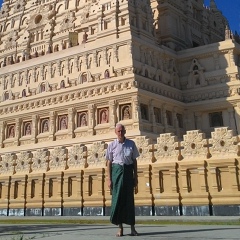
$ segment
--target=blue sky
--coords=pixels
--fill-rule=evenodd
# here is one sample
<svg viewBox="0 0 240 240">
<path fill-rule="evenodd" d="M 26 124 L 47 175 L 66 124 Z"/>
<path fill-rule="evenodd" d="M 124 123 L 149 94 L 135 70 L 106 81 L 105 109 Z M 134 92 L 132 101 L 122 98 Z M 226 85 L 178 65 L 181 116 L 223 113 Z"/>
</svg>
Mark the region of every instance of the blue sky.
<svg viewBox="0 0 240 240">
<path fill-rule="evenodd" d="M 215 0 L 215 2 L 219 10 L 221 10 L 223 14 L 228 20 L 229 21 L 230 27 L 233 32 L 238 31 L 236 32 L 240 33 L 240 0 Z M 205 5 L 208 6 L 209 6 L 209 4 L 210 0 L 205 0 Z M 0 0 L 0 7 L 2 4 L 3 0 Z"/>
</svg>

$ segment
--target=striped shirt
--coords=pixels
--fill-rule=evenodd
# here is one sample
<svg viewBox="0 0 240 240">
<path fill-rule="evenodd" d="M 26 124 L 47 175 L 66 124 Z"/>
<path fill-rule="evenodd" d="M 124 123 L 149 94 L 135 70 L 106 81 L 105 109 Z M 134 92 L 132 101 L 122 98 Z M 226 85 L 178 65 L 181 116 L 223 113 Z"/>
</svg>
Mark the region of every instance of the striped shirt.
<svg viewBox="0 0 240 240">
<path fill-rule="evenodd" d="M 134 141 L 130 140 L 125 138 L 124 142 L 122 143 L 120 143 L 118 139 L 115 140 L 109 144 L 106 153 L 106 159 L 111 161 L 113 163 L 122 165 L 126 164 L 127 165 L 133 164 L 133 160 L 137 158 L 139 155 L 139 153 Z"/>
</svg>

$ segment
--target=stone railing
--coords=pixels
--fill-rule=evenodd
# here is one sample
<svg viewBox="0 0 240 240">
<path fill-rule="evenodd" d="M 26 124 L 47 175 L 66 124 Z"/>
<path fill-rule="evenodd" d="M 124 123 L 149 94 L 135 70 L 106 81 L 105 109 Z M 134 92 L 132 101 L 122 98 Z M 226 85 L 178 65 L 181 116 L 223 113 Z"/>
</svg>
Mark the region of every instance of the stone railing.
<svg viewBox="0 0 240 240">
<path fill-rule="evenodd" d="M 182 141 L 178 141 L 177 137 L 167 133 L 161 134 L 155 143 L 145 137 L 137 137 L 135 141 L 140 153 L 138 160 L 138 173 L 139 183 L 135 193 L 136 214 L 143 215 L 239 215 L 240 184 L 239 171 L 239 138 L 226 128 L 216 128 L 210 139 L 206 139 L 203 133 L 198 130 L 188 131 Z M 7 153 L 1 156 L 0 169 L 0 213 L 6 215 L 108 215 L 111 204 L 111 191 L 107 188 L 105 152 L 108 144 L 104 142 L 96 142 L 90 145 L 76 145 L 69 147 L 56 147 L 52 149 L 42 149 L 31 152 L 24 151 L 15 154 Z"/>
</svg>

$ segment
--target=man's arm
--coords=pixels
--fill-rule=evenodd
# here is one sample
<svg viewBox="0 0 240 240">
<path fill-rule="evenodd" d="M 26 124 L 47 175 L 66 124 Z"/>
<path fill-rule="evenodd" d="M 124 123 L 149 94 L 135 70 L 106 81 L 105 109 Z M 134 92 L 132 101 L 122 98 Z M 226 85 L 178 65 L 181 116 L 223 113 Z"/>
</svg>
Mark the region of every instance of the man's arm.
<svg viewBox="0 0 240 240">
<path fill-rule="evenodd" d="M 109 160 L 107 160 L 107 171 L 108 177 L 107 175 L 108 186 L 111 190 L 112 187 L 112 174 L 111 176 L 112 172 L 112 162 Z"/>
<path fill-rule="evenodd" d="M 134 178 L 134 187 L 137 187 L 138 183 L 137 167 L 137 160 L 135 159 L 133 159 L 133 164 Z"/>
</svg>

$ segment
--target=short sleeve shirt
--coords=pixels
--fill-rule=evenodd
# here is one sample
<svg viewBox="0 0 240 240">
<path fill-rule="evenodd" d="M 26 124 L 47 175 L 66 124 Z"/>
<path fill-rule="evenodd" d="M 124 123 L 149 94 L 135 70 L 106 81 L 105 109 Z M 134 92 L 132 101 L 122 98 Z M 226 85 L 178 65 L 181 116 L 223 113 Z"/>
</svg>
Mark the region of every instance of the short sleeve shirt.
<svg viewBox="0 0 240 240">
<path fill-rule="evenodd" d="M 122 143 L 119 142 L 118 139 L 115 140 L 109 144 L 106 153 L 106 159 L 111 161 L 113 163 L 123 165 L 125 164 L 128 165 L 132 164 L 134 159 L 136 159 L 139 155 L 139 153 L 134 141 L 130 140 L 125 138 L 125 141 Z"/>
</svg>

